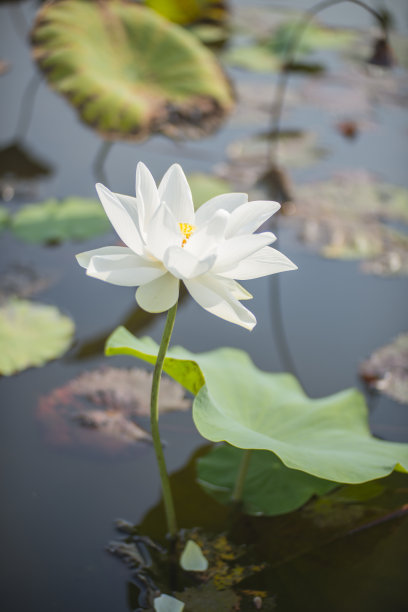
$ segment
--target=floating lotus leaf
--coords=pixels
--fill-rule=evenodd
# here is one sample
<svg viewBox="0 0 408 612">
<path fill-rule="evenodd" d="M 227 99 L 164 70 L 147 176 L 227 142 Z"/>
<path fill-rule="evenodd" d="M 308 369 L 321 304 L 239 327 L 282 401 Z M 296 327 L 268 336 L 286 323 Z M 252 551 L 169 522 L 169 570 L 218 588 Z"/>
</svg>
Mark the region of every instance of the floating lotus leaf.
<svg viewBox="0 0 408 612">
<path fill-rule="evenodd" d="M 13 299 L 0 308 L 0 374 L 10 375 L 32 366 L 41 366 L 50 360 L 59 357 L 67 350 L 71 343 L 74 331 L 74 325 L 71 319 L 61 314 L 56 307 L 23 300 Z"/>
<path fill-rule="evenodd" d="M 237 448 L 267 450 L 275 453 L 288 468 L 301 470 L 320 478 L 337 482 L 358 483 L 382 477 L 397 469 L 408 472 L 408 445 L 378 440 L 370 434 L 367 409 L 364 398 L 357 390 L 349 389 L 328 397 L 313 400 L 306 396 L 296 378 L 289 374 L 270 374 L 257 369 L 245 352 L 226 348 L 196 355 L 178 346 L 169 351 L 164 363 L 164 370 L 189 390 L 197 394 L 193 407 L 193 417 L 197 428 L 203 437 L 213 442 L 226 441 Z M 151 338 L 137 339 L 123 328 L 118 328 L 107 341 L 106 354 L 130 354 L 154 364 L 159 347 Z"/>
<path fill-rule="evenodd" d="M 103 209 L 97 200 L 73 197 L 60 201 L 50 199 L 38 204 L 32 204 L 25 206 L 13 217 L 11 225 L 13 232 L 22 240 L 34 243 L 58 243 L 67 240 L 84 240 L 110 231 L 111 227 Z"/>
<path fill-rule="evenodd" d="M 392 343 L 381 348 L 375 351 L 368 360 L 361 365 L 360 372 L 366 382 L 376 389 L 390 396 L 394 399 L 402 403 L 408 404 L 408 334 L 401 334 Z"/>
<path fill-rule="evenodd" d="M 223 61 L 228 65 L 248 70 L 259 72 L 274 72 L 279 71 L 281 67 L 281 63 L 278 57 L 273 54 L 264 46 L 260 44 L 252 44 L 254 45 L 240 46 L 233 47 L 223 54 Z"/>
<path fill-rule="evenodd" d="M 243 509 L 248 514 L 263 514 L 271 516 L 283 514 L 297 509 L 303 505 L 314 495 L 321 495 L 339 486 L 335 483 L 320 479 L 298 470 L 291 470 L 282 463 L 275 454 L 267 451 L 252 451 L 249 466 L 242 497 Z M 222 445 L 214 448 L 206 455 L 198 461 L 197 473 L 199 482 L 210 495 L 222 503 L 231 502 L 232 494 L 244 453 L 241 449 L 228 445 Z"/>
<path fill-rule="evenodd" d="M 214 130 L 233 107 L 232 89 L 214 55 L 191 34 L 179 26 L 171 23 L 151 10 L 122 0 L 101 0 L 93 3 L 82 0 L 61 0 L 45 6 L 39 11 L 32 36 L 34 56 L 52 87 L 65 96 L 78 111 L 82 120 L 109 139 L 142 139 L 158 131 L 171 137 L 198 137 Z"/>
<path fill-rule="evenodd" d="M 195 207 L 197 208 L 207 201 L 219 194 L 226 193 L 233 191 L 231 184 L 227 181 L 218 177 L 202 173 L 195 173 L 188 176 L 188 181 L 191 189 Z"/>
<path fill-rule="evenodd" d="M 227 14 L 226 3 L 222 0 L 145 0 L 145 4 L 167 19 L 173 22 L 184 25 L 190 24 L 202 21 L 208 22 L 219 23 L 225 21 Z"/>
</svg>

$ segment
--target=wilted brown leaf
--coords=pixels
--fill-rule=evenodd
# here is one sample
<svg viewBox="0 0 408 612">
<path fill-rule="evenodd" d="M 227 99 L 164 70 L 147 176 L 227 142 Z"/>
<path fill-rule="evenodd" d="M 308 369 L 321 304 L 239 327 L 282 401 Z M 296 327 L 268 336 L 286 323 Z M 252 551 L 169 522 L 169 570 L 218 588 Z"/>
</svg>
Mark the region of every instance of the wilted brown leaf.
<svg viewBox="0 0 408 612">
<path fill-rule="evenodd" d="M 373 353 L 369 359 L 362 363 L 360 370 L 360 374 L 367 383 L 374 388 L 390 396 L 394 399 L 402 403 L 408 404 L 408 333 L 399 335 L 392 343 L 379 349 Z"/>
<path fill-rule="evenodd" d="M 323 255 L 330 258 L 351 259 L 365 259 L 363 270 L 382 275 L 399 275 L 408 273 L 408 238 L 403 231 L 390 227 L 387 222 L 408 224 L 408 189 L 379 182 L 364 171 L 338 174 L 330 180 L 301 186 L 297 189 L 291 215 L 302 219 L 301 235 L 304 241 L 317 247 Z"/>
<path fill-rule="evenodd" d="M 50 441 L 57 444 L 68 445 L 76 443 L 99 447 L 112 452 L 131 446 L 136 442 L 150 440 L 150 434 L 134 420 L 138 417 L 145 417 L 149 415 L 150 397 L 152 374 L 136 368 L 130 369 L 106 368 L 84 373 L 41 399 L 37 413 L 45 427 Z M 163 376 L 161 383 L 159 402 L 159 408 L 162 413 L 177 410 L 187 410 L 192 403 L 184 397 L 184 391 L 180 385 Z M 101 408 L 95 409 L 90 407 L 89 402 Z M 101 435 L 95 436 L 96 431 Z"/>
</svg>

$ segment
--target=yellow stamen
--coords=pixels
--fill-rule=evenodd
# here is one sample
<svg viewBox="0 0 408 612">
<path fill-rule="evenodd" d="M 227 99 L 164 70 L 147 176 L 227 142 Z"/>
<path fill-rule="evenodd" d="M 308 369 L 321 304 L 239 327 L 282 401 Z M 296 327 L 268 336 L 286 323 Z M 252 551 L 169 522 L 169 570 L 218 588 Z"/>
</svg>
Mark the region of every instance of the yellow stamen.
<svg viewBox="0 0 408 612">
<path fill-rule="evenodd" d="M 184 238 L 182 241 L 182 245 L 180 246 L 184 247 L 187 242 L 187 241 L 191 236 L 196 228 L 196 227 L 190 224 L 186 223 L 179 223 L 179 225 L 182 235 L 183 233 Z"/>
</svg>

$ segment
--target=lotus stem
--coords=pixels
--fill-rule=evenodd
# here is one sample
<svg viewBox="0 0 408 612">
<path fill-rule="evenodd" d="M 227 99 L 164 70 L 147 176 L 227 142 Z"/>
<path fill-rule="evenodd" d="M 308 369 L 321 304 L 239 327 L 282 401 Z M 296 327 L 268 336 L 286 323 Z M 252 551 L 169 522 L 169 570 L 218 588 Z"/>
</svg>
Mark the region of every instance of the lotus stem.
<svg viewBox="0 0 408 612">
<path fill-rule="evenodd" d="M 288 46 L 279 76 L 277 81 L 275 99 L 272 109 L 271 118 L 271 136 L 269 140 L 270 145 L 269 152 L 269 158 L 273 164 L 277 164 L 277 157 L 278 137 L 284 101 L 289 75 L 290 66 L 293 62 L 300 42 L 303 34 L 310 22 L 317 14 L 325 9 L 344 2 L 348 2 L 356 5 L 362 8 L 374 16 L 383 30 L 384 40 L 388 39 L 387 27 L 381 14 L 377 11 L 361 0 L 323 0 L 306 12 L 298 24 L 297 30 Z"/>
<path fill-rule="evenodd" d="M 114 143 L 109 141 L 103 141 L 96 155 L 93 167 L 94 175 L 97 181 L 103 183 L 103 184 L 108 183 L 104 167 L 108 155 Z"/>
<path fill-rule="evenodd" d="M 166 467 L 165 459 L 161 442 L 158 423 L 159 419 L 159 415 L 158 402 L 161 376 L 165 357 L 170 341 L 174 324 L 177 308 L 177 302 L 168 312 L 161 342 L 153 374 L 150 410 L 151 432 L 155 452 L 160 475 L 163 499 L 169 535 L 174 539 L 177 534 L 177 529 L 176 518 L 173 499 L 171 491 L 170 482 Z"/>
<path fill-rule="evenodd" d="M 242 496 L 246 477 L 248 471 L 250 460 L 253 450 L 249 449 L 244 452 L 239 469 L 232 497 L 233 502 L 239 502 L 242 500 Z"/>
</svg>

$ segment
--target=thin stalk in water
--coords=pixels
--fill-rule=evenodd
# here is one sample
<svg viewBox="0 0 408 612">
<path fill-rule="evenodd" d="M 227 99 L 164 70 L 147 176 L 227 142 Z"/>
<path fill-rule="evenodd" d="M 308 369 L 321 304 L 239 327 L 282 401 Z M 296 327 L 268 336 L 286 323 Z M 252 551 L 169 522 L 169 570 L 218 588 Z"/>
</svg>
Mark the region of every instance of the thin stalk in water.
<svg viewBox="0 0 408 612">
<path fill-rule="evenodd" d="M 249 466 L 252 453 L 252 449 L 249 449 L 244 452 L 239 469 L 232 497 L 233 502 L 240 502 L 242 499 L 243 492 L 245 481 Z"/>
<path fill-rule="evenodd" d="M 161 376 L 163 368 L 164 359 L 169 345 L 177 310 L 177 302 L 168 312 L 161 342 L 153 374 L 151 394 L 150 413 L 151 430 L 152 438 L 160 475 L 163 499 L 168 529 L 171 538 L 175 538 L 177 534 L 177 526 L 173 499 L 162 446 L 160 436 L 158 423 L 159 419 L 159 415 L 158 402 Z"/>
</svg>

